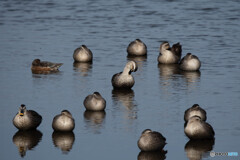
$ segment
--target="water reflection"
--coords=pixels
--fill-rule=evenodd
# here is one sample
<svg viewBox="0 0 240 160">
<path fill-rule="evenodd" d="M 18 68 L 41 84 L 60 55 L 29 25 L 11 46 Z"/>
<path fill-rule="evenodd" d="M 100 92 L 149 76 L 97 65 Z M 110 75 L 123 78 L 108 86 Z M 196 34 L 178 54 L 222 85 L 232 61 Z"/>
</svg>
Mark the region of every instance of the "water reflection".
<svg viewBox="0 0 240 160">
<path fill-rule="evenodd" d="M 59 70 L 51 71 L 42 71 L 36 70 L 38 71 L 34 70 L 30 70 L 32 71 L 32 74 L 55 74 L 59 73 Z"/>
<path fill-rule="evenodd" d="M 180 70 L 178 64 L 160 64 L 160 63 L 158 64 L 159 74 L 160 83 L 161 87 L 161 91 L 165 93 L 163 95 L 167 96 L 166 97 L 166 98 L 170 98 L 168 97 L 173 94 L 172 89 L 175 91 L 179 91 L 180 90 L 180 86 L 182 86 L 181 80 L 180 77 Z"/>
<path fill-rule="evenodd" d="M 208 140 L 190 140 L 186 143 L 185 148 L 185 152 L 187 153 L 187 157 L 191 160 L 201 160 L 203 158 L 209 157 L 210 155 L 209 150 L 210 152 L 213 148 L 214 142 L 215 140 L 214 139 L 210 140 L 206 139 Z"/>
<path fill-rule="evenodd" d="M 195 71 L 191 72 L 187 71 L 181 71 L 181 75 L 183 75 L 186 80 L 187 83 L 194 83 L 199 81 L 201 74 L 201 72 L 199 71 Z"/>
<path fill-rule="evenodd" d="M 162 160 L 166 159 L 166 155 L 167 151 L 163 151 L 165 150 L 161 151 L 149 152 L 145 152 L 141 151 L 138 155 L 138 160 Z"/>
<path fill-rule="evenodd" d="M 61 149 L 63 154 L 67 154 L 72 148 L 73 144 L 75 140 L 75 136 L 73 132 L 60 132 L 54 131 L 52 134 L 52 139 L 55 146 L 56 147 L 60 148 Z"/>
<path fill-rule="evenodd" d="M 181 90 L 184 85 L 184 90 L 186 85 L 188 89 L 196 88 L 195 87 L 198 83 L 200 79 L 201 73 L 200 71 L 188 72 L 190 71 L 183 71 L 180 69 L 178 64 L 158 64 L 159 73 L 160 83 L 163 88 L 163 90 L 167 96 L 169 94 L 169 90 L 172 88 L 177 91 Z"/>
<path fill-rule="evenodd" d="M 32 72 L 32 74 L 33 80 L 37 80 L 37 82 L 39 78 L 46 79 L 50 79 L 48 80 L 52 79 L 53 80 L 60 79 L 60 78 L 59 74 L 60 75 L 64 72 L 60 71 L 41 71 L 37 72 L 39 71 L 35 72 L 36 71 Z"/>
<path fill-rule="evenodd" d="M 177 74 L 181 74 L 180 73 L 179 65 L 177 64 L 159 64 L 161 63 L 158 64 L 159 72 L 160 77 L 164 79 L 165 80 L 167 80 L 173 78 L 173 75 Z"/>
<path fill-rule="evenodd" d="M 123 106 L 125 106 L 128 110 L 132 110 L 134 107 L 134 102 L 133 104 L 134 98 L 134 92 L 131 88 L 130 90 L 112 90 L 112 97 L 114 102 L 116 103 L 121 102 Z"/>
<path fill-rule="evenodd" d="M 40 142 L 42 137 L 42 133 L 40 131 L 36 130 L 31 130 L 27 131 L 20 131 L 16 132 L 12 139 L 14 144 L 18 147 L 19 153 L 21 157 L 24 157 L 26 154 L 27 150 L 31 150 L 36 146 L 37 146 L 39 142 Z"/>
<path fill-rule="evenodd" d="M 92 63 L 84 63 L 74 62 L 73 65 L 75 71 L 80 72 L 82 76 L 88 76 L 88 71 L 89 73 L 92 69 Z"/>
<path fill-rule="evenodd" d="M 144 64 L 145 64 L 147 60 L 147 56 L 127 56 L 127 60 L 130 61 L 132 60 L 136 62 L 138 67 L 138 70 L 142 71 L 140 70 L 142 69 Z"/>
<path fill-rule="evenodd" d="M 89 128 L 93 129 L 93 131 L 95 134 L 99 134 L 100 132 L 100 130 L 102 127 L 105 119 L 106 113 L 105 111 L 87 111 L 87 109 L 84 113 L 84 122 L 86 123 L 86 127 Z"/>
</svg>

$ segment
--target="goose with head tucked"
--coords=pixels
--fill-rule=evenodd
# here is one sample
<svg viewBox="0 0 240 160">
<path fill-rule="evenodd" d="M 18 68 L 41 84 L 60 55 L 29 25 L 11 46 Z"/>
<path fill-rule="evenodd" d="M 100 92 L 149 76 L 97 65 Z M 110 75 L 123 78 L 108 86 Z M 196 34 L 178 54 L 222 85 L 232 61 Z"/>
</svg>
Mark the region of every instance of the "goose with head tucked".
<svg viewBox="0 0 240 160">
<path fill-rule="evenodd" d="M 92 62 L 93 55 L 91 50 L 89 49 L 88 49 L 86 45 L 82 45 L 82 46 L 74 50 L 73 58 L 75 62 Z"/>
<path fill-rule="evenodd" d="M 134 78 L 131 74 L 131 72 L 136 72 L 138 67 L 137 68 L 137 63 L 134 61 L 128 61 L 126 65 L 123 71 L 123 72 L 118 73 L 113 75 L 111 82 L 112 82 L 112 87 L 113 85 L 114 89 L 131 89 L 133 86 L 135 82 Z"/>
<path fill-rule="evenodd" d="M 191 108 L 189 108 L 185 111 L 184 118 L 185 122 L 189 120 L 189 119 L 194 116 L 198 116 L 202 119 L 200 120 L 206 121 L 207 117 L 206 115 L 207 115 L 206 111 L 199 106 L 198 104 L 194 104 Z"/>
<path fill-rule="evenodd" d="M 62 63 L 56 63 L 45 61 L 41 61 L 40 59 L 36 59 L 34 60 L 33 60 L 32 64 L 31 69 L 33 72 L 42 71 L 58 71 L 58 68 L 62 66 L 64 64 Z"/>
<path fill-rule="evenodd" d="M 135 39 L 137 40 L 133 41 L 128 45 L 127 50 L 128 56 L 146 56 L 147 54 L 147 46 L 139 39 Z"/>
<path fill-rule="evenodd" d="M 171 48 L 170 45 L 168 42 L 163 42 L 160 46 L 160 52 L 158 58 L 158 62 L 164 64 L 174 64 L 178 63 L 181 58 L 182 50 L 182 46 L 178 43 L 174 44 Z"/>
<path fill-rule="evenodd" d="M 185 71 L 197 71 L 199 70 L 201 66 L 201 62 L 198 57 L 190 53 L 187 53 L 186 56 L 184 56 L 181 60 L 179 64 L 180 65 L 180 69 L 184 70 Z"/>
<path fill-rule="evenodd" d="M 67 110 L 63 110 L 62 109 L 61 114 L 55 116 L 52 123 L 52 127 L 54 130 L 55 131 L 67 132 L 72 131 L 75 127 L 75 122 L 74 118 L 73 118 L 71 113 Z"/>
<path fill-rule="evenodd" d="M 101 95 L 99 92 L 95 92 L 92 94 L 87 96 L 84 101 L 84 105 L 86 109 L 86 110 L 93 111 L 103 111 L 105 109 L 106 105 L 106 101 Z"/>
<path fill-rule="evenodd" d="M 186 123 L 185 121 L 184 130 L 184 131 L 186 135 L 189 139 L 213 139 L 215 134 L 215 133 L 211 125 L 208 123 L 202 120 L 201 117 L 197 116 L 192 116 Z"/>
<path fill-rule="evenodd" d="M 155 131 L 149 130 L 151 129 L 147 129 L 143 131 L 141 136 L 139 140 L 138 141 L 138 146 L 141 151 L 161 151 L 164 147 L 166 144 L 166 138 L 160 133 Z"/>
<path fill-rule="evenodd" d="M 40 124 L 42 120 L 42 116 L 40 115 L 36 112 L 32 110 L 27 110 L 25 105 L 23 103 L 19 108 L 19 110 L 15 117 L 13 118 L 13 122 L 14 126 L 20 130 L 27 130 L 36 129 Z"/>
</svg>

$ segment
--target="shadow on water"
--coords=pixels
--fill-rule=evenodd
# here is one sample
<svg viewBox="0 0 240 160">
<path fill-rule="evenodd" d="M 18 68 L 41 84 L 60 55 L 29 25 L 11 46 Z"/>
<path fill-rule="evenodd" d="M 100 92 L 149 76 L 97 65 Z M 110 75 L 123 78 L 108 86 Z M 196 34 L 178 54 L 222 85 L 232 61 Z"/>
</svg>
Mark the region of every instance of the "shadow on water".
<svg viewBox="0 0 240 160">
<path fill-rule="evenodd" d="M 138 155 L 138 160 L 165 160 L 166 158 L 167 151 L 162 150 L 162 151 L 147 152 L 141 151 Z"/>
<path fill-rule="evenodd" d="M 69 154 L 67 153 L 71 150 L 75 140 L 75 136 L 73 132 L 60 132 L 54 131 L 52 134 L 52 138 L 53 144 L 54 144 L 56 148 L 57 147 L 61 149 L 63 154 Z"/>
<path fill-rule="evenodd" d="M 26 154 L 27 150 L 31 150 L 36 146 L 37 146 L 39 142 L 40 142 L 42 137 L 42 133 L 40 131 L 36 130 L 31 130 L 27 131 L 20 131 L 16 132 L 12 139 L 14 144 L 18 147 L 18 150 L 21 157 L 24 157 Z"/>
<path fill-rule="evenodd" d="M 82 76 L 88 76 L 88 73 L 92 71 L 92 63 L 83 63 L 75 62 L 73 63 L 74 71 L 79 72 L 80 72 Z"/>
<path fill-rule="evenodd" d="M 100 131 L 103 126 L 103 125 L 105 121 L 106 112 L 104 111 L 87 111 L 87 109 L 84 113 L 84 121 L 86 125 L 87 129 L 92 129 L 95 134 L 99 134 L 101 133 Z"/>
<path fill-rule="evenodd" d="M 201 160 L 202 158 L 206 158 L 210 156 L 210 153 L 209 153 L 213 148 L 215 141 L 214 139 L 209 140 L 207 139 L 205 140 L 190 140 L 186 143 L 185 147 L 185 151 L 187 155 L 187 157 L 191 160 Z"/>
</svg>

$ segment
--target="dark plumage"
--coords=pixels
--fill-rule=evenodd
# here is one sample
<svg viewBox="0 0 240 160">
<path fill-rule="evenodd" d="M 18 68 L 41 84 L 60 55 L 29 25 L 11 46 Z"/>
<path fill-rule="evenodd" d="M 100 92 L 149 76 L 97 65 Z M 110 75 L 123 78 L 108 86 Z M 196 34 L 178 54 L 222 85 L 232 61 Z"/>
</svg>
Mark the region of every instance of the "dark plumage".
<svg viewBox="0 0 240 160">
<path fill-rule="evenodd" d="M 182 47 L 179 42 L 175 44 L 174 43 L 171 49 L 172 53 L 173 52 L 180 57 L 181 57 L 182 53 Z"/>
</svg>

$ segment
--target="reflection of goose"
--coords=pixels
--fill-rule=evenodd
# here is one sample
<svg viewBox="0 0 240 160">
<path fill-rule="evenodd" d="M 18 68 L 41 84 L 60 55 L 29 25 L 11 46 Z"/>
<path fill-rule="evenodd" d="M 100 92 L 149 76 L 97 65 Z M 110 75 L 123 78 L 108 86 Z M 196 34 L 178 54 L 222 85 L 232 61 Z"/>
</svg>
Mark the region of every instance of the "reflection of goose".
<svg viewBox="0 0 240 160">
<path fill-rule="evenodd" d="M 104 111 L 100 111 L 94 112 L 96 111 L 90 111 L 86 110 L 84 113 L 84 117 L 87 123 L 88 122 L 89 122 L 95 126 L 96 124 L 96 126 L 103 123 L 103 122 L 105 118 L 106 112 Z"/>
<path fill-rule="evenodd" d="M 180 74 L 183 75 L 187 82 L 193 83 L 194 82 L 198 81 L 201 75 L 201 72 L 200 71 L 190 72 L 185 71 L 181 71 Z"/>
<path fill-rule="evenodd" d="M 169 77 L 174 75 L 175 74 L 179 74 L 180 72 L 178 64 L 163 64 L 159 63 L 158 65 L 160 76 L 165 78 L 168 79 Z"/>
<path fill-rule="evenodd" d="M 86 128 L 91 130 L 93 133 L 98 134 L 99 134 L 101 129 L 103 126 L 106 114 L 107 113 L 103 110 L 104 111 L 90 111 L 86 110 L 84 113 L 84 121 L 86 125 Z"/>
<path fill-rule="evenodd" d="M 207 117 L 206 114 L 207 114 L 205 110 L 201 108 L 198 104 L 194 104 L 191 108 L 189 108 L 185 111 L 184 118 L 185 122 L 189 120 L 189 119 L 194 116 L 198 116 L 202 119 L 200 120 L 206 121 Z"/>
<path fill-rule="evenodd" d="M 26 131 L 20 131 L 16 132 L 12 139 L 14 143 L 18 148 L 20 156 L 23 157 L 26 155 L 26 151 L 29 150 L 33 149 L 34 147 L 38 145 L 38 144 L 41 140 L 42 136 L 42 133 L 40 131 L 36 130 L 30 130 Z"/>
<path fill-rule="evenodd" d="M 74 70 L 75 70 L 82 73 L 83 76 L 87 76 L 89 71 L 91 71 L 92 67 L 92 63 L 84 63 L 74 62 L 73 64 Z"/>
<path fill-rule="evenodd" d="M 212 140 L 190 140 L 186 143 L 185 148 L 185 152 L 187 153 L 187 157 L 191 160 L 200 160 L 204 157 L 206 156 L 207 157 L 211 154 L 207 153 L 213 149 L 214 141 L 214 139 L 210 139 Z"/>
<path fill-rule="evenodd" d="M 42 120 L 41 114 L 40 116 L 37 112 L 36 112 L 32 110 L 27 110 L 25 105 L 23 103 L 19 108 L 19 110 L 15 117 L 14 116 L 13 122 L 14 126 L 20 130 L 25 130 L 36 129 L 40 124 Z"/>
<path fill-rule="evenodd" d="M 134 78 L 131 74 L 131 72 L 136 72 L 138 68 L 137 65 L 138 64 L 134 61 L 129 61 L 125 66 L 123 72 L 118 73 L 113 75 L 112 80 L 112 86 L 116 89 L 120 89 L 118 88 L 125 89 L 131 89 L 133 87 L 134 83 L 135 83 Z"/>
<path fill-rule="evenodd" d="M 200 119 L 202 118 L 198 116 L 192 116 L 192 118 L 191 116 L 187 122 L 186 121 L 184 127 L 184 131 L 186 135 L 189 139 L 213 139 L 215 134 L 213 129 L 211 125 L 206 122 Z"/>
<path fill-rule="evenodd" d="M 164 147 L 166 144 L 166 138 L 160 133 L 155 131 L 149 130 L 151 129 L 147 129 L 143 131 L 141 136 L 138 141 L 138 146 L 141 151 L 161 151 Z"/>
<path fill-rule="evenodd" d="M 52 139 L 55 146 L 61 149 L 64 154 L 67 154 L 72 148 L 73 144 L 75 140 L 75 136 L 73 132 L 58 132 L 54 131 L 52 135 Z"/>
<path fill-rule="evenodd" d="M 140 39 L 136 39 L 136 40 L 131 42 L 128 46 L 127 48 L 128 56 L 142 56 L 147 54 L 147 47 Z"/>
<path fill-rule="evenodd" d="M 133 103 L 134 99 L 134 91 L 132 89 L 128 90 L 118 90 L 114 89 L 113 91 L 112 89 L 112 97 L 114 101 L 115 102 L 116 102 L 120 101 L 126 108 L 130 110 L 133 109 L 134 105 Z"/>
<path fill-rule="evenodd" d="M 166 159 L 166 155 L 167 151 L 163 151 L 164 150 L 160 151 L 148 152 L 141 151 L 138 155 L 138 160 L 162 160 Z"/>
<path fill-rule="evenodd" d="M 147 56 L 127 56 L 127 60 L 132 61 L 138 62 L 137 63 L 138 65 L 143 62 L 147 61 Z"/>
<path fill-rule="evenodd" d="M 59 72 L 59 70 L 53 71 L 44 71 L 32 70 L 32 73 L 35 74 L 45 74 L 43 75 L 50 74 L 58 74 Z"/>
</svg>

